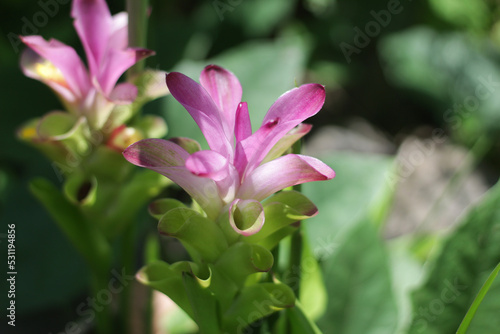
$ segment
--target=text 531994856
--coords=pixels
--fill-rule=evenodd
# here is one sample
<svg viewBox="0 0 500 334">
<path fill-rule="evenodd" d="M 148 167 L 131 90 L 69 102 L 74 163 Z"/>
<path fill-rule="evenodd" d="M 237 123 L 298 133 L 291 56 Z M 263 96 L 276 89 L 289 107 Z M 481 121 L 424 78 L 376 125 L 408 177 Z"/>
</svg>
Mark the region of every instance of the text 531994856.
<svg viewBox="0 0 500 334">
<path fill-rule="evenodd" d="M 16 317 L 15 307 L 16 278 L 17 273 L 15 264 L 16 266 L 15 237 L 15 224 L 8 224 L 8 240 L 7 267 L 7 274 L 8 290 L 7 295 L 9 302 L 7 309 L 8 324 L 15 327 L 15 315 Z"/>
</svg>

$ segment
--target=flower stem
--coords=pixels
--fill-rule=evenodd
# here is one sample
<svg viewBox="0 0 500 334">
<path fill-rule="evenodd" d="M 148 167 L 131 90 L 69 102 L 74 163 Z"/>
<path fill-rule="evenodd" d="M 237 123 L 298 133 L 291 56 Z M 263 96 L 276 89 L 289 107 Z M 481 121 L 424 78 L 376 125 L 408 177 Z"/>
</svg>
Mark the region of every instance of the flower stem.
<svg viewBox="0 0 500 334">
<path fill-rule="evenodd" d="M 290 247 L 289 270 L 291 274 L 289 279 L 293 283 L 291 287 L 297 299 L 299 298 L 300 290 L 301 271 L 302 247 L 302 238 L 301 227 L 300 222 L 297 222 L 299 225 L 296 231 L 292 234 L 291 239 Z M 301 140 L 299 140 L 293 144 L 292 149 L 292 154 L 299 154 L 301 151 Z M 288 320 L 285 325 L 286 333 L 291 332 L 291 324 Z M 301 185 L 295 185 L 292 190 L 301 191 Z"/>
<path fill-rule="evenodd" d="M 290 271 L 293 275 L 292 281 L 295 283 L 291 287 L 295 294 L 297 298 L 299 297 L 300 287 L 301 257 L 302 259 L 302 236 L 300 222 L 298 222 L 299 225 L 296 231 L 292 234 L 291 239 L 290 259 L 289 263 L 289 267 Z M 293 144 L 292 149 L 292 154 L 300 154 L 301 150 L 301 140 L 299 140 Z M 301 192 L 301 186 L 300 184 L 293 187 L 293 191 L 294 190 Z"/>
<path fill-rule="evenodd" d="M 126 4 L 128 15 L 128 42 L 130 47 L 145 48 L 147 43 L 147 34 L 148 0 L 126 0 Z M 141 72 L 144 68 L 144 59 L 130 68 L 127 72 L 127 76 L 131 77 Z"/>
<path fill-rule="evenodd" d="M 160 260 L 160 244 L 157 235 L 152 234 L 147 237 L 145 245 L 144 258 L 144 263 L 149 264 L 154 262 Z M 148 288 L 147 293 L 146 302 L 146 306 L 144 314 L 144 334 L 153 334 L 153 290 Z"/>
<path fill-rule="evenodd" d="M 112 333 L 111 320 L 111 303 L 104 303 L 101 305 L 101 309 L 96 309 L 95 315 L 96 333 L 101 334 L 107 334 Z M 91 277 L 91 295 L 95 298 L 101 294 L 103 290 L 106 290 L 108 285 L 108 276 L 101 273 L 92 272 Z"/>
<path fill-rule="evenodd" d="M 122 237 L 121 244 L 121 256 L 122 266 L 127 274 L 131 274 L 134 273 L 134 252 L 136 243 L 135 242 L 136 231 L 135 224 L 131 223 L 127 227 Z M 119 309 L 122 328 L 122 333 L 127 334 L 131 332 L 130 316 L 130 312 L 133 284 L 130 284 L 126 286 L 125 285 L 119 297 Z"/>
</svg>

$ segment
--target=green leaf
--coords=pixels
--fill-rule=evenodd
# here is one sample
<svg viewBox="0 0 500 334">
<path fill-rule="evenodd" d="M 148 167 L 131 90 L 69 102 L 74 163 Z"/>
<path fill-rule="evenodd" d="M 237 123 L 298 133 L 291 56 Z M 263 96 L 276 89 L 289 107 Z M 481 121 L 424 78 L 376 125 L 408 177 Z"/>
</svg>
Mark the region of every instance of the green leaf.
<svg viewBox="0 0 500 334">
<path fill-rule="evenodd" d="M 206 334 L 219 333 L 220 331 L 219 316 L 217 310 L 217 302 L 214 296 L 207 288 L 200 285 L 198 279 L 191 274 L 186 272 L 183 272 L 182 276 L 185 289 L 193 310 L 194 315 L 194 319 L 200 330 L 199 334 Z"/>
<path fill-rule="evenodd" d="M 296 191 L 282 191 L 266 199 L 262 204 L 264 208 L 266 222 L 260 231 L 253 235 L 243 238 L 246 242 L 255 243 L 261 243 L 264 245 L 268 245 L 266 238 L 270 236 L 274 233 L 296 222 L 307 219 L 313 216 L 317 213 L 317 208 L 306 196 Z M 290 232 L 294 230 L 292 228 Z"/>
<path fill-rule="evenodd" d="M 443 246 L 440 254 L 433 264 L 429 275 L 424 285 L 413 294 L 413 309 L 414 315 L 409 334 L 424 332 L 430 334 L 451 333 L 456 331 L 470 306 L 473 299 L 492 270 L 500 261 L 500 183 L 492 188 L 478 205 L 470 210 L 460 226 L 448 239 Z M 496 332 L 498 328 L 493 321 L 488 321 L 484 326 L 491 328 L 481 333 L 491 333 Z"/>
<path fill-rule="evenodd" d="M 42 142 L 47 139 L 47 144 L 52 145 L 53 141 L 60 142 L 73 157 L 80 157 L 86 154 L 91 148 L 88 140 L 89 132 L 85 118 L 83 117 L 78 118 L 70 113 L 55 111 L 49 113 L 42 117 L 37 128 L 37 134 L 42 140 Z M 68 157 L 60 157 L 63 159 Z"/>
<path fill-rule="evenodd" d="M 463 0 L 459 1 L 449 0 L 429 0 L 431 7 L 437 15 L 438 15 L 449 22 L 461 27 L 471 28 L 477 30 L 487 28 L 490 20 L 490 10 L 486 2 L 474 0 Z"/>
<path fill-rule="evenodd" d="M 378 220 L 385 216 L 388 209 L 393 190 L 389 179 L 393 164 L 393 158 L 377 155 L 336 152 L 334 156 L 318 157 L 335 170 L 337 175 L 333 180 L 307 183 L 302 186 L 303 192 L 318 208 L 318 215 L 307 220 L 303 225 L 307 232 L 308 241 L 316 257 L 323 257 L 333 255 L 338 244 L 342 243 L 351 229 L 367 218 L 378 226 L 383 224 Z"/>
<path fill-rule="evenodd" d="M 242 242 L 238 242 L 226 250 L 217 261 L 215 265 L 217 269 L 241 288 L 244 283 L 248 275 L 259 272 L 267 272 L 272 268 L 274 259 L 271 253 L 266 249 L 258 245 L 254 245 Z"/>
<path fill-rule="evenodd" d="M 398 325 L 396 333 L 403 333 L 408 327 L 411 321 L 412 313 L 411 292 L 422 284 L 424 269 L 422 264 L 417 258 L 417 256 L 410 251 L 409 246 L 413 243 L 412 235 L 405 235 L 400 237 L 387 240 L 385 243 L 388 249 L 390 260 L 390 267 L 392 279 L 392 286 L 398 310 Z"/>
<path fill-rule="evenodd" d="M 65 195 L 73 204 L 84 207 L 92 206 L 95 203 L 97 190 L 98 185 L 95 177 L 88 178 L 82 173 L 76 172 L 68 176 L 63 186 L 63 191 Z"/>
<path fill-rule="evenodd" d="M 295 303 L 295 297 L 293 292 L 287 285 L 279 283 L 261 283 L 245 287 L 234 302 L 232 306 L 223 314 L 223 329 L 231 333 L 241 333 L 247 326 L 254 327 L 258 326 L 261 321 L 261 319 L 279 310 L 286 308 L 293 307 Z"/>
<path fill-rule="evenodd" d="M 180 240 L 186 247 L 195 262 L 200 258 L 212 263 L 229 247 L 223 232 L 216 223 L 200 215 L 192 209 L 178 207 L 167 212 L 160 220 L 158 227 L 159 233 L 174 237 Z"/>
<path fill-rule="evenodd" d="M 301 304 L 297 300 L 295 306 L 286 310 L 286 315 L 290 322 L 291 326 L 291 334 L 322 334 L 322 333 L 315 323 L 310 320 L 307 316 Z"/>
<path fill-rule="evenodd" d="M 84 218 L 82 212 L 73 204 L 69 202 L 55 186 L 45 179 L 35 179 L 30 184 L 30 190 L 51 214 L 55 221 L 94 271 L 98 273 L 106 273 L 109 269 L 109 262 L 111 258 L 111 249 L 106 239 L 97 226 Z"/>
<path fill-rule="evenodd" d="M 391 83 L 411 92 L 415 99 L 425 104 L 436 113 L 435 119 L 442 119 L 442 127 L 451 129 L 453 134 L 458 134 L 466 142 L 470 143 L 489 130 L 493 135 L 497 136 L 500 125 L 500 114 L 497 109 L 500 102 L 500 97 L 497 93 L 500 80 L 498 61 L 494 52 L 487 52 L 487 45 L 491 41 L 475 38 L 469 34 L 458 32 L 441 32 L 425 27 L 415 27 L 389 36 L 380 41 L 379 53 L 386 63 L 386 76 Z M 469 100 L 477 100 L 477 107 L 466 106 Z M 458 7 L 463 2 L 451 0 L 444 3 L 454 2 Z M 474 0 L 475 4 L 483 2 Z M 450 46 L 454 51 L 450 53 Z"/>
<path fill-rule="evenodd" d="M 303 238 L 302 251 L 300 281 L 300 297 L 299 297 L 303 311 L 308 318 L 315 320 L 319 318 L 325 311 L 327 303 L 327 294 L 325 284 L 320 266 L 314 256 L 307 242 L 306 238 Z"/>
<path fill-rule="evenodd" d="M 493 284 L 497 276 L 500 271 L 500 262 L 490 275 L 479 292 L 470 308 L 462 322 L 456 334 L 465 334 L 468 330 L 471 323 L 475 318 L 476 313 Z M 495 328 L 499 328 L 498 320 L 494 321 L 497 319 L 499 303 L 498 294 L 496 294 L 493 305 L 495 309 L 493 313 L 491 311 L 492 309 L 490 308 L 487 320 L 487 323 L 496 322 L 495 326 L 489 329 Z M 481 328 L 481 331 L 477 331 L 477 333 L 485 333 L 490 330 L 486 328 Z M 472 334 L 472 327 L 470 332 Z M 497 283 L 497 289 L 499 284 Z"/>
<path fill-rule="evenodd" d="M 334 256 L 328 259 L 324 264 L 325 279 L 328 295 L 328 303 L 326 313 L 318 323 L 324 333 L 349 334 L 393 333 L 397 323 L 397 309 L 392 292 L 391 279 L 388 266 L 388 255 L 372 223 L 365 221 L 353 230 Z"/>
<path fill-rule="evenodd" d="M 108 208 L 103 208 L 107 213 L 106 230 L 107 234 L 114 237 L 120 234 L 127 226 L 133 222 L 137 214 L 151 199 L 159 194 L 163 189 L 172 184 L 170 180 L 159 174 L 150 170 L 137 170 L 129 180 L 122 186 L 120 191 L 116 193 L 116 183 L 109 184 L 114 195 L 112 203 L 107 202 Z"/>
<path fill-rule="evenodd" d="M 184 286 L 182 275 L 183 272 L 192 272 L 194 264 L 186 262 L 180 262 L 170 265 L 162 261 L 155 261 L 143 267 L 137 274 L 137 280 L 145 285 L 153 288 L 165 294 L 188 314 L 194 320 L 194 313 Z"/>
<path fill-rule="evenodd" d="M 198 327 L 194 321 L 180 308 L 176 307 L 168 311 L 168 316 L 164 317 L 161 328 L 162 328 L 164 332 L 171 334 L 193 334 L 198 332 Z"/>
<path fill-rule="evenodd" d="M 186 208 L 187 207 L 183 203 L 178 200 L 170 198 L 161 198 L 163 199 L 158 199 L 152 202 L 148 207 L 148 211 L 151 216 L 157 219 L 159 219 L 166 213 L 171 210 L 175 208 L 182 208 L 182 207 Z"/>
<path fill-rule="evenodd" d="M 280 22 L 293 12 L 296 0 L 275 0 L 271 2 L 264 0 L 256 0 L 252 1 L 245 1 L 233 2 L 238 3 L 233 10 L 229 11 L 223 15 L 223 18 L 232 21 L 234 24 L 241 25 L 247 35 L 253 36 L 266 35 L 270 33 Z"/>
</svg>

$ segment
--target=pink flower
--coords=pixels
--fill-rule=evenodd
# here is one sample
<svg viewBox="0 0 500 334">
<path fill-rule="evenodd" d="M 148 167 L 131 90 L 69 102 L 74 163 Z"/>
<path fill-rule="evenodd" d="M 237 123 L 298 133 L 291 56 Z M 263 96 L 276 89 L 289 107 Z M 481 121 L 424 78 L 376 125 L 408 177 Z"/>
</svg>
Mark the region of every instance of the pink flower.
<svg viewBox="0 0 500 334">
<path fill-rule="evenodd" d="M 124 152 L 125 158 L 133 164 L 153 170 L 166 176 L 186 190 L 205 211 L 210 218 L 217 218 L 222 212 L 229 212 L 231 226 L 240 234 L 249 235 L 259 232 L 264 222 L 263 208 L 260 201 L 282 189 L 306 182 L 331 179 L 336 175 L 332 169 L 317 159 L 307 156 L 295 154 L 281 155 L 297 140 L 308 132 L 312 126 L 300 123 L 317 113 L 321 108 L 325 99 L 325 88 L 318 84 L 306 84 L 285 93 L 271 106 L 258 130 L 253 135 L 246 101 L 241 103 L 242 87 L 234 74 L 218 66 L 210 65 L 203 70 L 200 77 L 201 85 L 182 74 L 174 72 L 167 74 L 166 82 L 171 93 L 187 110 L 201 129 L 211 149 L 198 151 L 189 153 L 186 149 L 190 143 L 184 139 L 177 139 L 170 141 L 159 139 L 145 139 L 131 145 Z M 238 222 L 239 217 L 244 220 L 249 220 L 250 224 Z M 238 217 L 234 216 L 239 211 Z"/>
<path fill-rule="evenodd" d="M 117 81 L 126 70 L 140 60 L 153 54 L 153 51 L 128 47 L 128 34 L 127 30 L 128 20 L 127 14 L 124 12 L 111 16 L 105 0 L 74 0 L 72 8 L 72 16 L 75 20 L 74 25 L 83 45 L 89 66 L 88 70 L 73 48 L 55 39 L 47 41 L 40 36 L 20 36 L 21 40 L 29 47 L 23 54 L 21 60 L 21 66 L 25 75 L 43 82 L 55 91 L 70 112 L 87 117 L 92 127 L 99 128 L 103 126 L 115 106 L 119 104 L 130 104 L 137 97 L 137 88 L 129 83 L 122 83 L 117 85 Z"/>
</svg>

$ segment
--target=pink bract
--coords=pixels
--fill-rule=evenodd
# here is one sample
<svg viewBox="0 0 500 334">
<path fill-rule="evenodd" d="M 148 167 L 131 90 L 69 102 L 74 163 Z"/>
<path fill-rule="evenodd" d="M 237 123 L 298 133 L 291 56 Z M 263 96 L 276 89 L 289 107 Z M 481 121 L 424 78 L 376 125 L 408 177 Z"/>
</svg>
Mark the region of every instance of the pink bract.
<svg viewBox="0 0 500 334">
<path fill-rule="evenodd" d="M 166 78 L 167 86 L 176 100 L 182 104 L 199 126 L 211 149 L 190 153 L 172 141 L 160 139 L 145 139 L 131 145 L 124 152 L 125 158 L 135 165 L 148 168 L 164 175 L 184 188 L 205 211 L 210 218 L 216 218 L 227 209 L 231 217 L 236 205 L 240 206 L 244 203 L 252 203 L 252 211 L 256 206 L 255 201 L 259 202 L 274 193 L 288 187 L 307 182 L 332 179 L 336 174 L 331 168 L 316 158 L 297 154 L 282 155 L 293 143 L 308 132 L 311 127 L 301 122 L 316 114 L 321 108 L 325 99 L 325 88 L 318 84 L 306 84 L 288 91 L 278 98 L 268 111 L 259 129 L 252 133 L 248 108 L 246 102 L 241 102 L 242 90 L 240 83 L 234 74 L 227 70 L 211 64 L 203 70 L 200 77 L 200 84 L 180 73 L 174 72 L 168 74 Z M 259 221 L 259 228 L 244 232 L 234 227 L 237 232 L 244 235 L 255 234 L 261 227 L 263 222 Z"/>
</svg>

